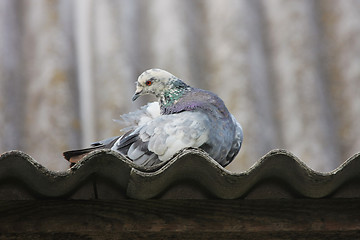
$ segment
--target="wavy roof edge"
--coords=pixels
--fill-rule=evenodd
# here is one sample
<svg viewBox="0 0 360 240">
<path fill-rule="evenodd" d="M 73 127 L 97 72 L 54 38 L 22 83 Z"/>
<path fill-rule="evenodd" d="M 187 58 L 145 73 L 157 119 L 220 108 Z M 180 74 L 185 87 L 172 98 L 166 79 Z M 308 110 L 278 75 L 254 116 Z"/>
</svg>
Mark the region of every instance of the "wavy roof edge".
<svg viewBox="0 0 360 240">
<path fill-rule="evenodd" d="M 353 182 L 360 183 L 360 154 L 356 154 L 350 158 L 337 168 L 330 172 L 326 173 L 317 172 L 308 167 L 295 156 L 286 150 L 272 150 L 255 163 L 249 170 L 239 173 L 233 173 L 223 168 L 203 151 L 198 149 L 184 149 L 169 161 L 158 167 L 149 169 L 138 167 L 121 155 L 111 150 L 97 150 L 85 156 L 83 160 L 67 171 L 61 172 L 50 171 L 37 162 L 29 155 L 20 151 L 9 151 L 0 155 L 0 191 L 3 184 L 10 182 L 23 185 L 36 198 L 65 198 L 73 194 L 87 182 L 94 178 L 103 180 L 112 187 L 113 191 L 119 191 L 126 197 L 138 199 L 156 198 L 179 185 L 189 183 L 193 184 L 213 198 L 228 199 L 244 198 L 264 184 L 270 182 L 274 184 L 271 188 L 281 188 L 298 197 L 318 198 L 329 197 L 341 188 L 346 188 L 349 183 Z M 351 190 L 351 194 L 357 197 L 360 193 Z M 269 195 L 275 192 L 267 190 Z"/>
</svg>

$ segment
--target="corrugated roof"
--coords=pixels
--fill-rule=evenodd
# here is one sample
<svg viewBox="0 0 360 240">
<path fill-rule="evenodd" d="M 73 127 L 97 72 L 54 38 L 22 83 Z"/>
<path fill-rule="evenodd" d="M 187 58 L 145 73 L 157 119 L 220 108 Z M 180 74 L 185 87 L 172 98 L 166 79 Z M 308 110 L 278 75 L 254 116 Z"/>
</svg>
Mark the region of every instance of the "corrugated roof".
<svg viewBox="0 0 360 240">
<path fill-rule="evenodd" d="M 118 153 L 108 150 L 100 150 L 92 152 L 72 168 L 64 172 L 53 172 L 45 168 L 24 152 L 16 151 L 10 151 L 0 155 L 0 199 L 27 199 L 50 198 L 91 199 L 93 198 L 104 199 L 134 198 L 138 199 L 161 198 L 198 198 L 202 199 L 211 198 L 226 199 L 249 198 L 311 198 L 360 197 L 360 154 L 356 154 L 336 169 L 328 173 L 317 172 L 307 167 L 295 156 L 284 150 L 273 150 L 260 159 L 255 165 L 246 172 L 238 173 L 229 172 L 212 159 L 204 152 L 198 149 L 185 149 L 165 164 L 156 168 L 148 169 L 138 167 Z"/>
</svg>

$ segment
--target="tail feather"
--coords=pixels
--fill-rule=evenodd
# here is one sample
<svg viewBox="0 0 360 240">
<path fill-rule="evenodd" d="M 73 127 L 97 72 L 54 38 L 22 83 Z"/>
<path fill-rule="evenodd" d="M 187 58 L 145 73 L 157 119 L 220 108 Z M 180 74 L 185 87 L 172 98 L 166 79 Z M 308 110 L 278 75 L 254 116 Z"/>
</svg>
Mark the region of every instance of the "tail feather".
<svg viewBox="0 0 360 240">
<path fill-rule="evenodd" d="M 105 147 L 102 145 L 98 145 L 100 146 L 96 146 L 88 148 L 75 150 L 71 150 L 63 152 L 63 155 L 66 160 L 71 161 L 71 158 L 86 154 L 87 154 L 95 150 L 100 149 Z"/>
<path fill-rule="evenodd" d="M 63 152 L 63 155 L 66 160 L 70 162 L 71 162 L 71 166 L 82 159 L 85 155 L 95 150 L 102 149 L 111 148 L 114 144 L 120 137 L 121 136 L 116 136 L 118 137 L 114 137 L 110 138 L 91 144 L 91 147 L 82 149 L 72 150 L 67 151 Z"/>
</svg>

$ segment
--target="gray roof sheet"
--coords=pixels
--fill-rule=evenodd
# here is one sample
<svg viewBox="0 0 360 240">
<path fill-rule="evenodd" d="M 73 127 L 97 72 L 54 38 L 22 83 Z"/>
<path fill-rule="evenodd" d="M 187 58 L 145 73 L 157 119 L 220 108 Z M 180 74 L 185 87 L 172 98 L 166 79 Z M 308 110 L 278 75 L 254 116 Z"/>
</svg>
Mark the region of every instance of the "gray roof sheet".
<svg viewBox="0 0 360 240">
<path fill-rule="evenodd" d="M 226 170 L 204 152 L 198 149 L 185 149 L 166 163 L 156 168 L 148 169 L 138 167 L 118 153 L 108 150 L 97 150 L 85 156 L 83 160 L 70 169 L 64 172 L 53 172 L 45 168 L 24 152 L 16 151 L 10 151 L 0 155 L 0 199 L 23 199 L 56 198 L 89 199 L 93 198 L 106 199 L 131 198 L 139 199 L 160 198 L 206 198 L 232 199 L 243 198 L 329 198 L 343 197 L 360 198 L 360 154 L 356 154 L 336 169 L 327 173 L 317 172 L 309 168 L 296 157 L 287 151 L 283 150 L 273 150 L 260 159 L 256 164 L 247 171 L 240 173 L 233 173 Z"/>
</svg>

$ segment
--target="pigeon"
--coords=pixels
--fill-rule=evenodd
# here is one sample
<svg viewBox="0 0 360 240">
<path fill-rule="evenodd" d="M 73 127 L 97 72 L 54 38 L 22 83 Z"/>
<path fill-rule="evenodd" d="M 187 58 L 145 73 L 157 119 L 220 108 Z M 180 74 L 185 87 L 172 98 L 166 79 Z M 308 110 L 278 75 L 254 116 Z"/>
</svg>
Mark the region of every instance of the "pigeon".
<svg viewBox="0 0 360 240">
<path fill-rule="evenodd" d="M 154 95 L 159 101 L 149 103 L 138 110 L 121 116 L 122 120 L 117 120 L 128 127 L 123 129 L 125 134 L 93 143 L 89 148 L 64 152 L 65 159 L 74 163 L 93 150 L 107 148 L 119 152 L 139 166 L 149 167 L 166 162 L 182 149 L 187 148 L 199 148 L 205 151 L 222 166 L 226 166 L 233 160 L 240 150 L 243 140 L 243 134 L 242 127 L 228 110 L 222 100 L 212 92 L 192 87 L 165 70 L 157 69 L 148 69 L 138 77 L 135 94 L 131 97 L 133 101 L 146 94 Z"/>
</svg>

